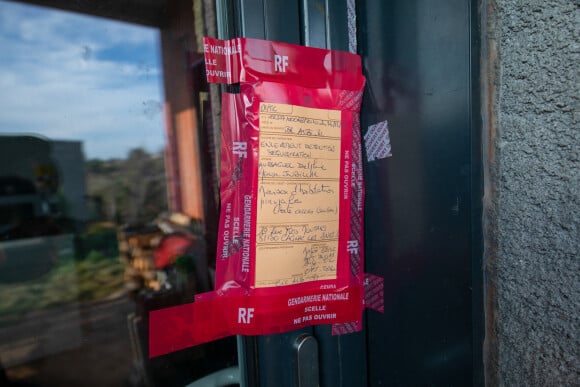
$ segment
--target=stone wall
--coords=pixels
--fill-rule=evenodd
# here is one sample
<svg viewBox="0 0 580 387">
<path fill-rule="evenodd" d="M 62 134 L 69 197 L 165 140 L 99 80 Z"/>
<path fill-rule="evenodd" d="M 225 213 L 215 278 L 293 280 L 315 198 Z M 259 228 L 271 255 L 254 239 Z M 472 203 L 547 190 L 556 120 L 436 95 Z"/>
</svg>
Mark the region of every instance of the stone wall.
<svg viewBox="0 0 580 387">
<path fill-rule="evenodd" d="M 526 386 L 578 385 L 580 378 L 580 248 L 580 129 L 578 125 L 578 74 L 580 67 L 580 2 L 576 0 L 482 0 L 482 64 L 485 171 L 485 198 L 484 203 L 485 255 L 486 339 L 484 353 L 487 385 Z"/>
</svg>

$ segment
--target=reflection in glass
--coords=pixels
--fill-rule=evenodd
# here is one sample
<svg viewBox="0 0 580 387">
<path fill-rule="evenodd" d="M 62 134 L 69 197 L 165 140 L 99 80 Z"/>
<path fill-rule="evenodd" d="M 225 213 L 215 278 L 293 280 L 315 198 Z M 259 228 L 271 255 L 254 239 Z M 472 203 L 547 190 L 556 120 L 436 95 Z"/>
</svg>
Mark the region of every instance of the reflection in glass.
<svg viewBox="0 0 580 387">
<path fill-rule="evenodd" d="M 212 288 L 201 222 L 183 213 L 169 211 L 165 135 L 161 90 L 162 74 L 159 56 L 160 34 L 157 29 L 0 0 L 0 185 L 0 385 L 69 386 L 158 386 L 185 385 L 209 373 L 235 364 L 233 338 L 183 351 L 157 359 L 148 359 L 148 311 L 191 301 L 196 293 Z M 191 145 L 179 144 L 191 158 L 195 151 Z"/>
</svg>

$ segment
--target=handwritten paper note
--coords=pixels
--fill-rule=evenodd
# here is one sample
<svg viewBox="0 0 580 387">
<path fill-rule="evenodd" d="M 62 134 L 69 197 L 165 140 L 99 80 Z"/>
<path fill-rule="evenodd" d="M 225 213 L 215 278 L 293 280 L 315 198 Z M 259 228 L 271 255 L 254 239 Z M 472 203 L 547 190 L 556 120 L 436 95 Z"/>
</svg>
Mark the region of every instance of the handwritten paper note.
<svg viewBox="0 0 580 387">
<path fill-rule="evenodd" d="M 315 280 L 336 278 L 339 224 L 340 164 L 341 140 L 341 114 L 339 110 L 316 109 L 284 104 L 260 103 L 260 127 L 256 243 L 256 268 L 255 287 L 290 285 Z"/>
</svg>

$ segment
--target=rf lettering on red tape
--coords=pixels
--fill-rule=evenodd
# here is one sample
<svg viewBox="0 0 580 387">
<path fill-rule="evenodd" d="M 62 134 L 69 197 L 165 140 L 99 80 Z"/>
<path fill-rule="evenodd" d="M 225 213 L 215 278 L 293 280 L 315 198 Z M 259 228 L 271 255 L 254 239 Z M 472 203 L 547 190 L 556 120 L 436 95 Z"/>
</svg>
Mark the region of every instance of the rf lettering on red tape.
<svg viewBox="0 0 580 387">
<path fill-rule="evenodd" d="M 360 57 L 351 53 L 245 38 L 226 40 L 204 38 L 206 72 L 209 83 L 239 84 L 239 93 L 222 93 L 220 197 L 221 205 L 216 258 L 215 291 L 196 295 L 195 303 L 153 312 L 150 316 L 150 355 L 154 356 L 231 335 L 253 335 L 278 333 L 316 324 L 350 324 L 359 328 L 364 305 L 363 240 L 363 218 L 364 186 L 362 178 L 361 140 L 358 116 L 364 83 Z"/>
</svg>

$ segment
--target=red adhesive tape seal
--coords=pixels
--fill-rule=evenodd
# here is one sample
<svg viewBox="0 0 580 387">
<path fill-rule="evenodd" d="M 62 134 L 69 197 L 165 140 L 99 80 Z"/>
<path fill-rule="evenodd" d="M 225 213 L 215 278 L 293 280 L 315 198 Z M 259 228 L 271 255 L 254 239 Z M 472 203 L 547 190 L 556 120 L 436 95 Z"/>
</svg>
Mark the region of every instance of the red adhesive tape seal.
<svg viewBox="0 0 580 387">
<path fill-rule="evenodd" d="M 226 41 L 204 38 L 204 49 L 208 82 L 239 84 L 240 93 L 222 93 L 221 206 L 216 268 L 215 291 L 196 295 L 194 303 L 150 312 L 150 358 L 231 335 L 255 335 L 279 333 L 317 324 L 344 324 L 354 321 L 355 329 L 360 330 L 365 293 L 363 223 L 364 184 L 363 180 L 359 113 L 364 83 L 360 58 L 355 54 L 253 39 L 238 38 Z"/>
</svg>

